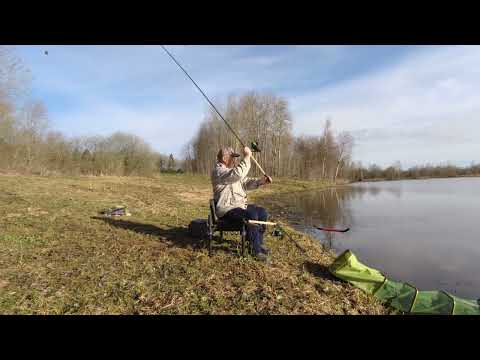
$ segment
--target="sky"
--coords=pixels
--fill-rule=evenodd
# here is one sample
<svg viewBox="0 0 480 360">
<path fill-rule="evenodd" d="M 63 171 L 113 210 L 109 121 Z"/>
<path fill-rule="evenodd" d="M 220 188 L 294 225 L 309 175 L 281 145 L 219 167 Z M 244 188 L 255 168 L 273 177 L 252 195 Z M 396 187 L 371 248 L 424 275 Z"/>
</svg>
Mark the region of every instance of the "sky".
<svg viewBox="0 0 480 360">
<path fill-rule="evenodd" d="M 404 168 L 428 163 L 465 165 L 480 161 L 480 143 L 477 139 L 480 132 L 480 46 L 275 46 L 166 46 L 214 103 L 223 101 L 231 94 L 240 94 L 245 91 L 269 92 L 287 99 L 293 119 L 294 135 L 320 135 L 326 119 L 331 119 L 335 132 L 349 131 L 355 138 L 354 159 L 365 165 L 375 163 L 385 167 L 399 160 Z M 112 46 L 25 46 L 16 46 L 17 52 L 33 74 L 31 95 L 43 101 L 47 107 L 52 127 L 68 136 L 89 135 L 108 135 L 117 131 L 125 131 L 140 136 L 159 152 L 181 156 L 184 145 L 194 136 L 208 109 L 206 100 L 158 45 Z"/>
</svg>

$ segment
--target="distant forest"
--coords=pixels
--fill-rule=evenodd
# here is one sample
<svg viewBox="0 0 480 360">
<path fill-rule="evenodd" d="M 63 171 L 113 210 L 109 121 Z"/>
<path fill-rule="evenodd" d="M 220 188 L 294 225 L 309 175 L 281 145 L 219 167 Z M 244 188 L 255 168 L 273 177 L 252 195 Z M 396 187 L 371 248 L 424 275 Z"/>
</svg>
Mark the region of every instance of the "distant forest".
<svg viewBox="0 0 480 360">
<path fill-rule="evenodd" d="M 307 179 L 328 179 L 334 181 L 338 178 L 350 176 L 351 159 L 354 142 L 353 137 L 347 132 L 342 132 L 336 135 L 333 130 L 331 121 L 327 120 L 322 127 L 321 135 L 295 137 L 292 133 L 292 125 L 293 121 L 286 100 L 272 94 L 262 94 L 254 92 L 250 92 L 242 95 L 229 97 L 221 112 L 243 140 L 248 147 L 252 141 L 256 141 L 261 147 L 261 152 L 253 154 L 267 173 L 275 177 L 289 177 Z M 241 145 L 217 114 L 211 110 L 202 123 L 196 135 L 187 146 L 185 152 L 185 169 L 190 172 L 209 174 L 215 161 L 217 150 L 223 146 L 231 146 L 241 151 Z M 253 167 L 253 173 L 259 175 L 259 170 Z"/>
<path fill-rule="evenodd" d="M 403 171 L 398 161 L 397 163 L 391 166 L 384 168 L 376 165 L 372 165 L 367 168 L 362 167 L 354 164 L 351 169 L 350 180 L 358 181 L 369 180 L 389 180 L 410 179 L 433 178 L 441 178 L 465 176 L 480 176 L 480 164 L 473 163 L 469 166 L 461 167 L 453 165 L 429 165 L 431 164 L 411 167 Z"/>
<path fill-rule="evenodd" d="M 428 177 L 450 177 L 480 175 L 480 164 L 472 164 L 466 168 L 452 165 L 429 165 L 417 166 L 403 170 L 399 160 L 385 168 L 374 164 L 366 167 L 359 162 L 352 161 L 354 145 L 354 139 L 348 132 L 334 133 L 331 120 L 327 120 L 322 124 L 320 135 L 295 137 L 292 133 L 293 122 L 286 100 L 271 94 L 262 94 L 252 92 L 237 96 L 230 96 L 223 108 L 223 114 L 242 139 L 257 141 L 263 148 L 262 152 L 254 154 L 266 172 L 276 177 L 283 177 L 335 181 L 339 178 L 353 181 L 376 180 L 418 179 Z M 240 150 L 241 146 L 216 113 L 212 110 L 206 117 L 196 135 L 187 146 L 185 152 L 185 169 L 190 172 L 206 174 L 210 173 L 218 148 L 228 145 Z M 253 167 L 253 173 L 259 175 L 259 170 Z"/>
<path fill-rule="evenodd" d="M 175 172 L 181 165 L 172 155 L 168 156 L 152 150 L 151 146 L 139 137 L 131 134 L 117 132 L 109 136 L 95 136 L 67 138 L 62 134 L 50 128 L 47 109 L 41 101 L 29 97 L 31 79 L 29 71 L 15 53 L 12 47 L 0 46 L 0 170 L 31 174 L 47 175 L 58 174 L 85 175 L 137 175 L 148 176 L 161 172 Z"/>
<path fill-rule="evenodd" d="M 41 101 L 30 97 L 31 74 L 12 47 L 0 46 L 0 171 L 45 175 L 65 174 L 72 175 L 93 175 L 150 176 L 164 172 L 187 172 L 208 175 L 215 164 L 217 149 L 229 145 L 241 152 L 241 146 L 219 117 L 211 109 L 206 115 L 196 135 L 185 145 L 183 159 L 175 159 L 173 155 L 160 154 L 141 138 L 128 133 L 116 132 L 109 136 L 67 137 L 51 128 L 46 107 Z M 273 94 L 252 92 L 228 97 L 224 104 L 218 106 L 223 114 L 247 145 L 254 141 L 260 145 L 261 152 L 253 154 L 268 174 L 279 177 L 335 181 L 340 178 L 354 181 L 376 179 L 394 180 L 404 178 L 442 177 L 480 175 L 480 163 L 463 168 L 451 165 L 439 166 L 427 165 L 403 170 L 398 162 L 384 169 L 374 164 L 365 168 L 361 163 L 353 161 L 354 138 L 347 132 L 335 133 L 331 119 L 319 124 L 320 135 L 296 136 L 292 134 L 293 119 L 286 100 Z M 259 175 L 259 170 L 252 166 L 252 175 Z"/>
</svg>

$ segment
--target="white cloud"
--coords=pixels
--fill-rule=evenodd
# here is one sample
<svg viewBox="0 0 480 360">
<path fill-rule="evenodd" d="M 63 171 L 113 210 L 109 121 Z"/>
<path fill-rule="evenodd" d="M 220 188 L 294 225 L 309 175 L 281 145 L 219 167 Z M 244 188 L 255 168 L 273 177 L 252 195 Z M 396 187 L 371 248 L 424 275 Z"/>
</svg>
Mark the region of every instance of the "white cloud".
<svg viewBox="0 0 480 360">
<path fill-rule="evenodd" d="M 326 116 L 332 117 L 335 129 L 352 131 L 356 138 L 355 157 L 365 163 L 375 162 L 385 165 L 399 159 L 406 164 L 416 162 L 471 161 L 480 153 L 475 136 L 480 130 L 478 119 L 480 104 L 477 94 L 480 82 L 480 46 L 419 47 L 407 57 L 390 66 L 343 81 L 338 81 L 338 67 L 346 63 L 346 74 L 351 77 L 351 55 L 359 52 L 347 46 L 293 46 L 289 47 L 215 46 L 167 46 L 214 102 L 225 99 L 228 94 L 248 90 L 269 90 L 282 89 L 284 95 L 295 93 L 328 82 L 334 84 L 297 97 L 288 96 L 295 122 L 294 133 L 319 134 Z M 132 131 L 146 138 L 160 151 L 176 151 L 194 134 L 205 112 L 206 102 L 185 76 L 158 46 L 34 46 L 21 49 L 30 62 L 35 79 L 35 86 L 46 99 L 53 122 L 70 135 L 91 132 L 110 133 L 117 130 Z M 363 64 L 370 50 L 362 48 Z M 42 54 L 46 48 L 49 52 L 48 57 Z M 165 144 L 173 146 L 172 150 L 167 150 Z M 376 58 L 371 58 L 371 63 L 376 65 Z"/>
<path fill-rule="evenodd" d="M 326 117 L 331 116 L 335 129 L 352 131 L 357 139 L 356 158 L 367 163 L 376 162 L 384 165 L 389 164 L 398 159 L 408 164 L 430 162 L 442 162 L 447 160 L 461 162 L 477 159 L 480 152 L 480 144 L 475 137 L 480 131 L 480 95 L 480 47 L 476 46 L 428 47 L 392 67 L 368 74 L 291 100 L 293 114 L 296 120 L 295 133 L 319 134 Z"/>
<path fill-rule="evenodd" d="M 139 109 L 135 107 L 131 107 L 114 104 L 95 104 L 86 109 L 81 109 L 75 112 L 70 112 L 57 118 L 56 128 L 69 136 L 109 135 L 117 131 L 122 131 L 137 135 L 144 139 L 156 150 L 163 153 L 173 153 L 176 157 L 180 156 L 187 139 L 192 138 L 197 130 L 197 125 L 204 112 L 204 107 L 200 107 L 185 109 L 167 109 L 158 106 Z"/>
<path fill-rule="evenodd" d="M 19 50 L 28 61 L 35 75 L 34 86 L 47 103 L 53 124 L 60 130 L 70 135 L 99 133 L 104 134 L 132 128 L 136 134 L 145 135 L 158 150 L 166 151 L 166 144 L 173 144 L 174 148 L 167 150 L 175 152 L 192 137 L 198 127 L 207 106 L 202 96 L 159 46 L 20 46 Z M 302 54 L 292 47 L 210 46 L 166 46 L 174 55 L 214 102 L 223 101 L 229 93 L 255 89 L 260 91 L 282 82 L 286 85 L 292 75 L 287 71 L 277 71 Z M 332 63 L 332 57 L 338 55 L 339 47 L 307 47 L 308 51 Z M 50 51 L 48 56 L 43 55 L 44 50 Z"/>
</svg>

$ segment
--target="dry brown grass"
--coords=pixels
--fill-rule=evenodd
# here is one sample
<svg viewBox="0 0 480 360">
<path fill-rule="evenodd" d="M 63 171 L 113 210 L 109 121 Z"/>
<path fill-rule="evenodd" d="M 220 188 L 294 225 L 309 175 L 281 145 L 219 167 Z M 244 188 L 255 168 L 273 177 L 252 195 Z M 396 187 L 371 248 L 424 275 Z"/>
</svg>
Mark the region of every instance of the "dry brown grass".
<svg viewBox="0 0 480 360">
<path fill-rule="evenodd" d="M 0 313 L 45 314 L 367 314 L 383 314 L 387 311 L 378 301 L 347 284 L 332 278 L 326 271 L 334 256 L 322 249 L 316 241 L 288 228 L 295 238 L 308 252 L 308 257 L 301 253 L 287 240 L 266 236 L 266 243 L 272 250 L 271 266 L 238 255 L 238 236 L 228 235 L 224 243 L 216 243 L 213 256 L 209 257 L 202 244 L 188 235 L 187 226 L 191 219 L 207 217 L 210 185 L 207 177 L 180 175 L 166 175 L 154 179 L 118 177 L 80 177 L 0 176 Z M 308 188 L 307 182 L 277 182 L 268 190 L 258 190 L 257 200 L 271 192 L 292 191 Z M 133 216 L 120 219 L 103 219 L 97 216 L 97 211 L 116 205 L 126 205 Z"/>
</svg>

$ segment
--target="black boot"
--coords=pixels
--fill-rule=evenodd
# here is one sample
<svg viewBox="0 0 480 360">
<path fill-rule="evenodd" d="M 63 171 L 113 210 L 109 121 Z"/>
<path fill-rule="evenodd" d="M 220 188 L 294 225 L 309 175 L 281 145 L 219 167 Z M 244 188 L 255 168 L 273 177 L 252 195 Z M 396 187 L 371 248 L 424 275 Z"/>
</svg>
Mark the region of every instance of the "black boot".
<svg viewBox="0 0 480 360">
<path fill-rule="evenodd" d="M 261 252 L 260 252 L 256 254 L 255 257 L 258 261 L 269 264 L 270 263 L 270 259 L 269 256 Z"/>
<path fill-rule="evenodd" d="M 261 246 L 260 252 L 266 255 L 270 255 L 271 254 L 271 250 L 267 248 L 266 248 L 263 246 Z"/>
</svg>

